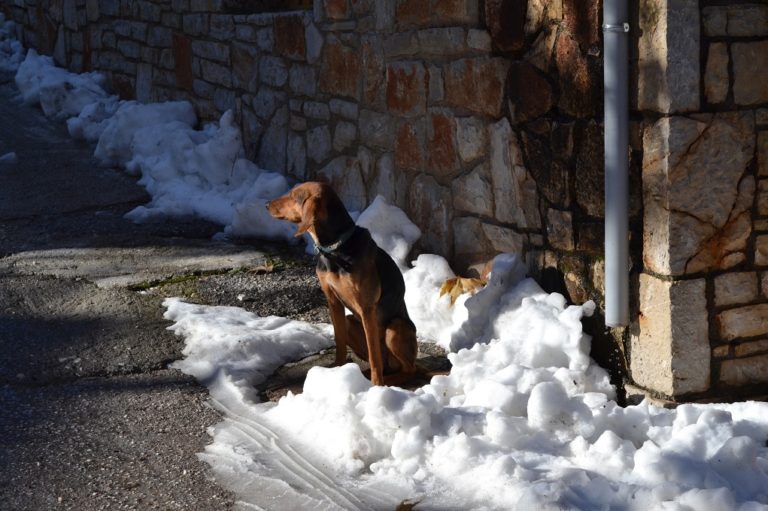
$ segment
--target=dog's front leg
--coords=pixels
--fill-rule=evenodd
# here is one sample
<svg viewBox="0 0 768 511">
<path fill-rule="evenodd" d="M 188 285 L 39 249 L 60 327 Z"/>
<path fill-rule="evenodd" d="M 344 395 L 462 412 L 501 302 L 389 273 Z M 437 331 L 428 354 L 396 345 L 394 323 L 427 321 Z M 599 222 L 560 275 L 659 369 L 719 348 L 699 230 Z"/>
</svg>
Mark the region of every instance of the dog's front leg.
<svg viewBox="0 0 768 511">
<path fill-rule="evenodd" d="M 365 335 L 369 358 L 371 382 L 375 385 L 384 385 L 384 368 L 382 358 L 382 349 L 378 322 L 375 307 L 371 307 L 370 310 L 363 310 L 361 315 Z"/>
<path fill-rule="evenodd" d="M 348 333 L 346 327 L 345 311 L 344 306 L 332 290 L 323 286 L 323 290 L 327 299 L 332 324 L 334 329 L 334 333 L 336 348 L 336 354 L 334 366 L 340 366 L 346 363 L 347 357 Z"/>
</svg>

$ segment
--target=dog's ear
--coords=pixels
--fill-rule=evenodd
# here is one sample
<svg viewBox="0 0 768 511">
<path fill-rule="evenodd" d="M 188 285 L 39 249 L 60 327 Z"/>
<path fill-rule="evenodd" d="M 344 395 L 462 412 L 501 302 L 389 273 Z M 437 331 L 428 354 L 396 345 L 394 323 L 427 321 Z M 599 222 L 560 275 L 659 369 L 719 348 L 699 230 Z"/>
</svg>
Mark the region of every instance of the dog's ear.
<svg viewBox="0 0 768 511">
<path fill-rule="evenodd" d="M 301 208 L 302 210 L 301 221 L 299 222 L 297 231 L 294 237 L 299 237 L 309 230 L 309 228 L 313 227 L 315 222 L 319 203 L 319 199 L 316 197 L 309 197 L 304 200 Z"/>
</svg>

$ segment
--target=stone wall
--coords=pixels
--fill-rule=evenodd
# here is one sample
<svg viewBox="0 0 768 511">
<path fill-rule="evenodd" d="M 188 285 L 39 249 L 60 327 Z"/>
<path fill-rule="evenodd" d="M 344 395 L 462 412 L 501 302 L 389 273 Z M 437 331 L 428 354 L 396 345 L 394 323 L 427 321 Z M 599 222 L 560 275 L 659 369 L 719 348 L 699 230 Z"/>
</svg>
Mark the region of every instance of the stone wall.
<svg viewBox="0 0 768 511">
<path fill-rule="evenodd" d="M 729 398 L 743 394 L 768 394 L 768 182 L 768 4 L 742 1 L 727 3 L 690 0 L 643 0 L 640 4 L 640 26 L 637 107 L 643 114 L 643 187 L 644 203 L 643 256 L 644 270 L 639 283 L 639 320 L 631 344 L 631 376 L 635 383 L 655 393 L 676 399 Z"/>
<path fill-rule="evenodd" d="M 15 0 L 9 10 L 22 27 L 23 43 L 54 55 L 58 63 L 75 71 L 95 69 L 109 73 L 114 89 L 124 97 L 147 101 L 189 99 L 202 120 L 216 120 L 226 109 L 233 109 L 241 123 L 249 157 L 265 168 L 281 171 L 303 180 L 323 175 L 333 183 L 350 210 L 361 210 L 379 194 L 404 209 L 424 231 L 421 249 L 446 255 L 463 267 L 489 259 L 494 253 L 543 245 L 535 185 L 525 169 L 515 134 L 506 118 L 505 89 L 510 62 L 495 53 L 477 0 L 381 1 L 316 0 L 312 11 L 239 15 L 223 13 L 221 0 Z"/>
<path fill-rule="evenodd" d="M 602 306 L 602 249 L 603 227 L 601 3 L 572 0 L 487 0 L 316 0 L 312 11 L 243 15 L 224 14 L 222 0 L 15 0 L 7 8 L 22 28 L 23 43 L 54 55 L 59 64 L 76 71 L 96 69 L 108 73 L 117 93 L 143 101 L 190 99 L 202 120 L 213 120 L 232 107 L 241 124 L 249 156 L 261 165 L 305 180 L 324 174 L 335 186 L 350 209 L 362 209 L 379 193 L 405 210 L 424 232 L 420 249 L 448 256 L 459 270 L 482 265 L 499 251 L 525 251 L 544 288 L 564 292 L 574 303 L 594 299 Z M 595 342 L 600 362 L 617 370 L 617 384 L 624 364 L 613 336 L 601 336 Z M 632 200 L 635 224 L 640 211 L 639 195 Z M 599 313 L 591 327 L 596 333 L 604 330 Z"/>
</svg>

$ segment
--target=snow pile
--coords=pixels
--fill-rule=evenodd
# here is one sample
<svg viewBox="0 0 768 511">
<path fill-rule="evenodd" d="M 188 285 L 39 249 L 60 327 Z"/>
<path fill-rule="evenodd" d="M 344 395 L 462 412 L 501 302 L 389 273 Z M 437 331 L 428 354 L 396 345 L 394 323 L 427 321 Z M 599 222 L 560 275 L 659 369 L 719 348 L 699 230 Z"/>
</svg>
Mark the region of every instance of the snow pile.
<svg viewBox="0 0 768 511">
<path fill-rule="evenodd" d="M 4 14 L 0 12 L 0 72 L 12 72 L 17 70 L 24 57 L 24 50 L 22 46 L 16 38 L 16 26 L 14 22 L 6 19 Z"/>
<path fill-rule="evenodd" d="M 443 258 L 423 254 L 406 273 L 408 305 L 423 336 L 460 350 L 449 355 L 454 367 L 449 375 L 434 377 L 429 384 L 413 392 L 395 388 L 371 386 L 354 363 L 332 369 L 314 367 L 307 376 L 302 395 L 286 395 L 278 404 L 259 404 L 250 387 L 281 363 L 330 343 L 328 326 L 313 334 L 311 325 L 255 316 L 235 309 L 198 306 L 168 300 L 166 317 L 176 322 L 172 329 L 187 338 L 187 357 L 176 366 L 207 382 L 226 420 L 212 429 L 213 442 L 200 457 L 211 464 L 220 481 L 238 493 L 243 502 L 275 508 L 349 509 L 393 509 L 402 499 L 422 499 L 417 509 L 592 509 L 747 510 L 768 509 L 768 404 L 686 405 L 670 411 L 645 404 L 624 408 L 617 406 L 606 373 L 589 359 L 589 338 L 582 333 L 581 317 L 591 314 L 595 305 L 568 306 L 561 295 L 544 293 L 534 281 L 526 278 L 518 256 L 502 255 L 495 260 L 488 285 L 471 298 L 461 297 L 453 311 L 438 294 L 443 279 L 454 275 Z M 399 247 L 410 234 L 408 224 L 377 217 L 391 208 L 381 201 L 358 220 L 384 229 L 373 235 L 389 247 Z"/>
<path fill-rule="evenodd" d="M 51 58 L 29 50 L 16 75 L 16 82 L 25 101 L 29 103 L 39 103 L 47 117 L 67 121 L 68 130 L 73 137 L 97 142 L 94 155 L 104 166 L 118 166 L 135 175 L 141 176 L 139 181 L 152 197 L 151 202 L 128 213 L 127 217 L 139 223 L 169 216 L 181 217 L 194 215 L 223 225 L 226 234 L 236 236 L 253 236 L 292 241 L 295 227 L 268 216 L 265 203 L 290 189 L 287 180 L 280 174 L 264 171 L 243 157 L 242 136 L 231 111 L 225 112 L 218 124 L 209 124 L 201 130 L 195 129 L 197 118 L 192 105 L 185 101 L 145 104 L 134 101 L 123 101 L 105 91 L 105 77 L 98 73 L 74 74 L 55 66 Z"/>
<path fill-rule="evenodd" d="M 54 119 L 63 120 L 77 115 L 88 105 L 107 97 L 108 95 L 104 88 L 106 81 L 106 76 L 95 72 L 80 74 L 76 74 L 55 66 L 52 58 L 48 56 L 38 55 L 34 49 L 30 49 L 17 71 L 15 80 L 25 102 L 32 104 L 39 103 L 46 116 Z"/>
<path fill-rule="evenodd" d="M 13 164 L 17 162 L 18 158 L 16 153 L 12 151 L 4 154 L 0 156 L 0 163 Z"/>
</svg>

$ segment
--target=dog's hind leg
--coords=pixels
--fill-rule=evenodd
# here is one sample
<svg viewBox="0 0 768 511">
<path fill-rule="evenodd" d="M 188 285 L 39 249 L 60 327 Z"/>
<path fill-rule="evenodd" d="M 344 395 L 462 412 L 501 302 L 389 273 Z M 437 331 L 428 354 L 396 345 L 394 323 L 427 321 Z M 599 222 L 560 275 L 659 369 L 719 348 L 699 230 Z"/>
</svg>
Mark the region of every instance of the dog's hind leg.
<svg viewBox="0 0 768 511">
<path fill-rule="evenodd" d="M 345 319 L 346 323 L 346 328 L 348 335 L 348 344 L 357 357 L 365 361 L 368 361 L 368 353 L 364 330 L 363 331 L 362 323 L 355 316 L 347 314 Z"/>
<path fill-rule="evenodd" d="M 388 349 L 387 360 L 390 369 L 401 373 L 412 374 L 416 372 L 417 343 L 415 333 L 411 324 L 401 319 L 395 319 L 387 325 L 384 338 L 386 346 Z"/>
</svg>

